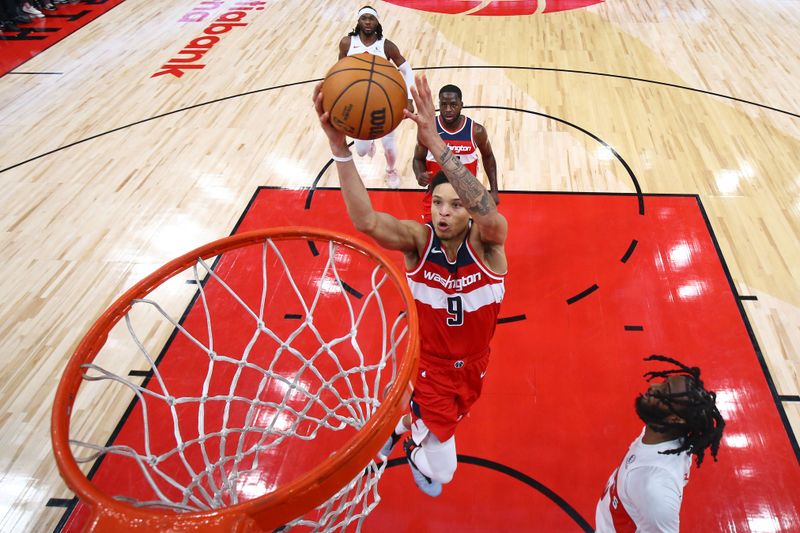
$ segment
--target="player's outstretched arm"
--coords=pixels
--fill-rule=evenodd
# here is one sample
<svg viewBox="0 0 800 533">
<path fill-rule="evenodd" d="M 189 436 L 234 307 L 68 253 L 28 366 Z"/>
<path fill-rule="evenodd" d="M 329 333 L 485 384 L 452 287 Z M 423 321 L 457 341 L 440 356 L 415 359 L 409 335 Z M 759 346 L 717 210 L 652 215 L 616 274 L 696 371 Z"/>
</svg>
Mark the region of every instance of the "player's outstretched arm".
<svg viewBox="0 0 800 533">
<path fill-rule="evenodd" d="M 498 211 L 495 203 L 490 194 L 482 184 L 460 161 L 449 149 L 436 130 L 435 121 L 435 109 L 430 88 L 425 75 L 418 75 L 412 92 L 417 108 L 416 115 L 406 111 L 405 116 L 416 122 L 418 130 L 417 135 L 418 143 L 429 149 L 478 227 L 481 241 L 487 244 L 503 245 L 507 234 L 507 221 Z"/>
<path fill-rule="evenodd" d="M 346 159 L 336 163 L 342 193 L 349 215 L 356 229 L 372 237 L 383 247 L 408 253 L 417 253 L 427 240 L 427 228 L 414 221 L 401 221 L 389 214 L 374 210 L 367 191 L 356 168 L 346 142 L 346 136 L 331 125 L 329 119 L 329 113 L 323 111 L 321 83 L 315 87 L 313 99 L 322 129 L 327 135 L 334 158 Z"/>
<path fill-rule="evenodd" d="M 393 61 L 403 77 L 406 83 L 408 91 L 408 103 L 407 108 L 410 112 L 414 113 L 414 108 L 412 96 L 410 90 L 414 83 L 414 76 L 410 65 L 403 56 L 397 46 L 391 41 L 387 39 L 385 45 L 385 52 L 388 58 Z"/>
</svg>

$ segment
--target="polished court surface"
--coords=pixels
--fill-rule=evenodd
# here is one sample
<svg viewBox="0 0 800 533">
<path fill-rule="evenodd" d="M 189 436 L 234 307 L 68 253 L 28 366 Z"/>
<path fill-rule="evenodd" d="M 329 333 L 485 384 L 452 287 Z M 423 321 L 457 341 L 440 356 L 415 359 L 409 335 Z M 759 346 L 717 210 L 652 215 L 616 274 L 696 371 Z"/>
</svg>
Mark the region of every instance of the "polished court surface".
<svg viewBox="0 0 800 533">
<path fill-rule="evenodd" d="M 800 474 L 796 434 L 800 425 L 800 286 L 797 282 L 800 246 L 800 94 L 798 87 L 800 6 L 792 2 L 465 2 L 457 13 L 434 13 L 457 3 L 417 2 L 412 9 L 397 1 L 376 3 L 387 37 L 394 41 L 415 70 L 427 72 L 433 88 L 452 82 L 464 89 L 465 112 L 486 127 L 498 162 L 502 210 L 510 220 L 509 252 L 511 272 L 483 397 L 458 432 L 460 469 L 440 500 L 429 500 L 415 490 L 406 466 L 392 461 L 381 483 L 382 503 L 364 530 L 457 530 L 584 531 L 594 525 L 594 506 L 606 479 L 640 429 L 631 404 L 643 384 L 644 356 L 659 352 L 699 366 L 729 423 L 718 461 L 693 470 L 681 516 L 685 531 L 800 531 Z M 0 280 L 3 418 L 0 530 L 37 531 L 56 528 L 73 496 L 57 474 L 48 443 L 51 399 L 66 360 L 95 317 L 122 291 L 168 260 L 204 243 L 243 229 L 286 224 L 317 225 L 350 231 L 325 143 L 310 106 L 310 89 L 335 60 L 337 40 L 353 27 L 360 2 L 265 1 L 194 60 L 182 52 L 235 3 L 178 2 L 164 6 L 127 0 L 0 78 L 2 221 L 7 274 Z M 403 123 L 399 132 L 402 192 L 382 192 L 383 153 L 357 162 L 376 204 L 402 217 L 416 218 L 419 198 L 410 163 L 414 142 L 413 126 Z M 80 431 L 105 435 L 116 427 L 129 401 L 98 400 L 105 413 Z M 113 484 L 120 471 L 101 474 Z M 119 366 L 141 371 L 135 360 Z"/>
</svg>

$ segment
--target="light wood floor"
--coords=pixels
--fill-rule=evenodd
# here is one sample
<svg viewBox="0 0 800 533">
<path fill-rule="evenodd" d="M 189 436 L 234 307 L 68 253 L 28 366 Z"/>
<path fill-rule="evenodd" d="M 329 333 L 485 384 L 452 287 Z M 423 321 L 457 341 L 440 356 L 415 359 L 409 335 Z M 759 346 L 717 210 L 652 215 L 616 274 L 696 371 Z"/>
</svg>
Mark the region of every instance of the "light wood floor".
<svg viewBox="0 0 800 533">
<path fill-rule="evenodd" d="M 314 80 L 322 77 L 337 55 L 336 42 L 355 25 L 355 13 L 364 0 L 282 0 L 249 15 L 248 26 L 226 33 L 204 58 L 205 67 L 178 78 L 150 76 L 202 31 L 205 25 L 177 22 L 198 2 L 129 0 L 17 70 L 64 73 L 57 75 L 0 77 L 0 178 L 2 190 L 0 247 L 5 257 L 0 285 L 0 396 L 5 406 L 0 417 L 0 531 L 44 531 L 53 529 L 64 510 L 44 507 L 48 499 L 73 497 L 57 474 L 49 445 L 49 419 L 53 394 L 68 356 L 96 316 L 127 287 L 168 260 L 206 242 L 229 234 L 257 186 L 309 187 L 330 155 L 309 103 Z M 700 194 L 739 293 L 759 297 L 743 303 L 767 365 L 795 433 L 800 430 L 800 380 L 800 32 L 800 2 L 741 0 L 673 0 L 669 2 L 614 0 L 583 10 L 524 17 L 457 17 L 428 14 L 379 2 L 384 30 L 414 67 L 448 67 L 427 71 L 433 88 L 452 82 L 462 87 L 466 106 L 498 106 L 526 110 L 466 109 L 467 113 L 486 126 L 497 157 L 501 190 L 634 191 L 628 172 L 604 146 L 563 121 L 589 131 L 607 143 L 630 165 L 644 192 Z M 415 187 L 410 164 L 415 137 L 411 124 L 401 124 L 399 142 L 404 187 Z M 368 186 L 383 186 L 381 148 L 375 159 L 358 161 Z M 335 175 L 326 172 L 319 185 L 336 185 Z"/>
</svg>

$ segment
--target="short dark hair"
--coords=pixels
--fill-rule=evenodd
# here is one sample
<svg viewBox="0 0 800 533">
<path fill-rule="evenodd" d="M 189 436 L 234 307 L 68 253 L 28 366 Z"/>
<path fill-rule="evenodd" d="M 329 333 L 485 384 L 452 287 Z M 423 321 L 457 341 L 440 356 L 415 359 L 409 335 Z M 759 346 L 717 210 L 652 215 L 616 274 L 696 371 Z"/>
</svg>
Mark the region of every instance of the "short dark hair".
<svg viewBox="0 0 800 533">
<path fill-rule="evenodd" d="M 715 404 L 716 393 L 705 389 L 704 383 L 700 378 L 700 368 L 690 367 L 672 358 L 659 355 L 652 355 L 644 359 L 648 361 L 658 361 L 674 365 L 676 368 L 645 373 L 644 377 L 649 381 L 655 378 L 667 378 L 672 375 L 685 376 L 687 388 L 685 392 L 668 394 L 662 393 L 651 393 L 666 406 L 669 412 L 659 419 L 644 420 L 647 425 L 658 432 L 673 432 L 681 435 L 682 441 L 679 447 L 659 453 L 668 454 L 678 454 L 687 451 L 695 456 L 697 467 L 702 464 L 706 449 L 710 449 L 711 456 L 716 462 L 725 422 Z M 674 414 L 681 418 L 681 422 L 674 423 L 666 421 L 669 414 Z"/>
<path fill-rule="evenodd" d="M 436 187 L 444 183 L 450 183 L 443 171 L 439 170 L 432 178 L 430 184 L 430 190 L 432 194 Z"/>
<path fill-rule="evenodd" d="M 460 88 L 452 84 L 447 84 L 440 89 L 439 94 L 438 92 L 440 98 L 444 93 L 455 93 L 458 97 L 459 100 L 462 100 L 462 92 Z"/>
</svg>

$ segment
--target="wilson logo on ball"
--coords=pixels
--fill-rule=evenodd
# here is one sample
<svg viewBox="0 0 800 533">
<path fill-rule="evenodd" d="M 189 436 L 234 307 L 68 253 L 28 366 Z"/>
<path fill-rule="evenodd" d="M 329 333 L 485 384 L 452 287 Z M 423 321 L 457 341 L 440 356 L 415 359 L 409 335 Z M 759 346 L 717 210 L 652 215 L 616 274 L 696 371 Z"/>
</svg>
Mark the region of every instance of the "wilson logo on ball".
<svg viewBox="0 0 800 533">
<path fill-rule="evenodd" d="M 373 110 L 370 114 L 370 137 L 378 137 L 384 135 L 386 123 L 386 108 Z"/>
</svg>

